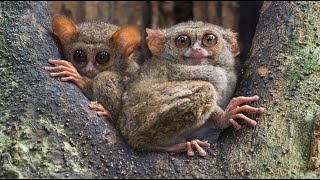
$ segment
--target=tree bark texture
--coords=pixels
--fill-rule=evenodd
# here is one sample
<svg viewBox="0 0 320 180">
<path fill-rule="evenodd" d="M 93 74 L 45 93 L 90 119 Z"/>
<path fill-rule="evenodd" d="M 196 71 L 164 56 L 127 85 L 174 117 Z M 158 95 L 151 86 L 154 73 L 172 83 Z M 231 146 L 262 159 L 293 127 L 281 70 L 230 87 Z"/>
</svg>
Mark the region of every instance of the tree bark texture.
<svg viewBox="0 0 320 180">
<path fill-rule="evenodd" d="M 319 43 L 320 23 L 319 2 L 266 2 L 261 12 L 249 56 L 242 77 L 235 95 L 252 95 L 257 94 L 261 97 L 257 106 L 263 106 L 268 110 L 266 114 L 258 118 L 258 125 L 254 128 L 247 127 L 233 134 L 228 132 L 219 140 L 222 145 L 218 150 L 225 156 L 224 165 L 227 177 L 275 178 L 320 178 L 319 171 L 312 171 L 319 166 L 319 145 L 320 81 L 320 52 Z"/>
<path fill-rule="evenodd" d="M 91 161 L 98 162 L 92 158 L 98 150 L 97 143 L 104 144 L 104 148 L 98 149 L 102 153 L 97 156 L 100 161 L 102 154 L 111 151 L 107 146 L 106 140 L 110 135 L 104 119 L 97 117 L 96 113 L 88 109 L 88 101 L 82 94 L 80 90 L 70 83 L 63 83 L 52 78 L 41 68 L 47 65 L 48 58 L 62 58 L 59 53 L 56 42 L 51 33 L 51 19 L 49 15 L 46 2 L 0 2 L 0 22 L 1 26 L 0 65 L 1 80 L 0 119 L 1 129 L 0 136 L 0 178 L 62 178 L 66 177 L 85 178 L 94 177 L 95 172 L 89 168 L 95 169 L 98 164 L 90 164 Z"/>
<path fill-rule="evenodd" d="M 258 119 L 257 127 L 250 127 L 246 125 L 239 131 L 226 130 L 218 141 L 206 149 L 207 155 L 204 159 L 197 155 L 191 159 L 182 153 L 139 152 L 127 146 L 112 127 L 88 108 L 89 102 L 74 84 L 61 82 L 50 77 L 41 67 L 48 65 L 47 58 L 61 58 L 56 42 L 51 33 L 51 21 L 46 2 L 0 2 L 0 72 L 1 76 L 0 95 L 0 178 L 176 178 L 277 178 L 320 177 L 319 171 L 308 170 L 317 168 L 319 155 L 316 144 L 320 141 L 317 133 L 319 126 L 312 127 L 315 120 L 320 121 L 319 114 L 320 98 L 319 93 L 320 81 L 319 14 L 320 2 L 271 2 L 261 15 L 251 50 L 250 56 L 242 73 L 243 77 L 239 83 L 236 95 L 258 95 L 262 98 L 254 105 L 266 107 L 267 113 L 259 117 L 249 114 L 250 117 Z"/>
</svg>

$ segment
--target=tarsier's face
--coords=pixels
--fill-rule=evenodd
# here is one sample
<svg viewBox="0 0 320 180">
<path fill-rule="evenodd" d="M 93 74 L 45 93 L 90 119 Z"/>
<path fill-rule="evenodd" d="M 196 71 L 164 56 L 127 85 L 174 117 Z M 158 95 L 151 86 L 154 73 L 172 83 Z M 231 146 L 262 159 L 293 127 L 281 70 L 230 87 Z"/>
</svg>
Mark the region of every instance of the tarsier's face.
<svg viewBox="0 0 320 180">
<path fill-rule="evenodd" d="M 112 48 L 112 47 L 113 46 L 109 47 L 105 44 L 89 44 L 82 42 L 76 42 L 71 45 L 72 46 L 68 52 L 68 55 L 70 60 L 73 65 L 78 71 L 80 75 L 85 76 L 89 78 L 93 78 L 99 73 L 106 70 L 114 64 L 115 58 L 116 60 L 118 55 L 117 55 Z"/>
<path fill-rule="evenodd" d="M 170 52 L 170 56 L 174 58 L 178 61 L 185 64 L 199 65 L 200 64 L 206 64 L 210 61 L 213 61 L 215 57 L 222 49 L 225 42 L 222 35 L 220 34 L 218 29 L 213 26 L 199 26 L 197 22 L 193 24 L 187 23 L 189 24 L 180 24 L 172 28 L 165 30 L 164 47 L 166 52 Z"/>
<path fill-rule="evenodd" d="M 90 26 L 86 24 L 81 25 L 83 26 L 78 27 L 79 35 L 75 41 L 65 47 L 66 54 L 73 65 L 78 71 L 80 75 L 85 76 L 89 78 L 93 78 L 99 73 L 106 70 L 112 66 L 119 57 L 119 53 L 116 53 L 116 46 L 112 43 L 110 39 L 113 34 L 118 28 L 115 26 L 107 24 L 90 24 Z"/>
<path fill-rule="evenodd" d="M 139 27 L 133 25 L 120 27 L 112 24 L 101 22 L 97 22 L 83 23 L 77 26 L 69 19 L 67 17 L 58 15 L 53 18 L 52 23 L 53 34 L 58 38 L 63 48 L 64 53 L 66 57 L 73 65 L 77 70 L 80 75 L 90 78 L 94 78 L 99 73 L 106 70 L 112 70 L 119 69 L 120 66 L 125 64 L 125 61 L 121 58 L 127 58 L 137 49 L 141 42 L 141 37 Z"/>
</svg>

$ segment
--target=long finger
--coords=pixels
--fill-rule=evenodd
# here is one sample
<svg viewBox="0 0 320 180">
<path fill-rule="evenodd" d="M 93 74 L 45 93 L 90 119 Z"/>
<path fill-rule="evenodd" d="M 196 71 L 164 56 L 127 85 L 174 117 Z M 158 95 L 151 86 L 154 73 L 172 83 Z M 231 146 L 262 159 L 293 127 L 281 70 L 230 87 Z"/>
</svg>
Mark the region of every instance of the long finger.
<svg viewBox="0 0 320 180">
<path fill-rule="evenodd" d="M 78 76 L 76 74 L 68 71 L 61 71 L 63 72 L 50 73 L 50 76 L 53 77 L 62 77 L 71 76 L 76 78 Z"/>
<path fill-rule="evenodd" d="M 52 64 L 62 65 L 67 67 L 71 67 L 70 68 L 74 66 L 68 61 L 64 60 L 59 60 L 49 59 L 48 62 Z"/>
<path fill-rule="evenodd" d="M 202 147 L 209 147 L 210 145 L 207 140 L 203 141 L 201 141 L 197 139 L 196 138 L 196 142 Z"/>
<path fill-rule="evenodd" d="M 246 102 L 258 101 L 259 100 L 259 96 L 255 95 L 256 96 L 249 97 L 245 97 L 243 96 L 232 98 L 226 109 L 226 111 L 235 109 L 238 106 Z"/>
<path fill-rule="evenodd" d="M 90 103 L 89 106 L 90 108 L 95 109 L 101 111 L 107 111 L 105 109 L 101 104 L 97 103 Z"/>
<path fill-rule="evenodd" d="M 186 142 L 187 148 L 187 154 L 189 157 L 193 157 L 194 155 L 194 151 L 193 150 L 190 142 Z"/>
<path fill-rule="evenodd" d="M 110 113 L 109 115 L 108 111 L 99 111 L 97 112 L 98 116 L 101 116 L 110 117 Z"/>
<path fill-rule="evenodd" d="M 229 123 L 237 130 L 241 129 L 241 125 L 240 125 L 233 119 L 229 119 Z"/>
<path fill-rule="evenodd" d="M 262 113 L 264 112 L 264 108 L 260 107 L 261 108 L 257 108 L 247 105 L 243 105 L 245 106 L 242 106 L 233 110 L 230 111 L 231 114 L 238 114 L 240 112 L 247 111 L 251 112 Z"/>
<path fill-rule="evenodd" d="M 245 120 L 248 124 L 252 126 L 256 126 L 257 122 L 249 118 L 243 114 L 239 113 L 241 114 L 232 115 L 231 118 L 234 119 L 241 119 Z"/>
<path fill-rule="evenodd" d="M 80 83 L 78 82 L 80 81 L 72 76 L 67 76 L 69 77 L 64 77 L 60 78 L 60 80 L 65 82 L 66 81 L 71 81 L 75 83 L 76 84 Z"/>
<path fill-rule="evenodd" d="M 196 140 L 192 140 L 191 143 L 192 146 L 195 147 L 200 156 L 206 156 L 206 151 L 204 151 L 204 149 L 198 145 L 197 141 Z"/>
<path fill-rule="evenodd" d="M 60 65 L 62 66 L 48 67 L 47 66 L 43 68 L 46 70 L 51 71 L 66 71 L 73 72 L 74 74 L 74 70 L 75 69 L 64 66 Z"/>
</svg>

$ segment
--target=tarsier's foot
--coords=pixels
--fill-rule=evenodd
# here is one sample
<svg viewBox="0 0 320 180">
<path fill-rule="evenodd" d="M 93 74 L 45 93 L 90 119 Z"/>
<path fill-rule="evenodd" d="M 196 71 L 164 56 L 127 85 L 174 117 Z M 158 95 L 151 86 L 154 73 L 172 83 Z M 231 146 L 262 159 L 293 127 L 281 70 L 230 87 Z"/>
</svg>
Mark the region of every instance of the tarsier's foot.
<svg viewBox="0 0 320 180">
<path fill-rule="evenodd" d="M 173 145 L 172 146 L 162 147 L 156 148 L 163 151 L 170 152 L 187 152 L 187 155 L 190 157 L 194 156 L 195 154 L 193 150 L 193 148 L 195 148 L 197 152 L 198 152 L 200 156 L 206 156 L 206 151 L 202 148 L 205 147 L 209 147 L 210 143 L 209 145 L 208 141 L 201 141 L 197 139 L 195 140 L 194 140 L 186 142 Z"/>
<path fill-rule="evenodd" d="M 225 112 L 224 119 L 223 117 L 223 121 L 220 125 L 222 126 L 219 128 L 226 128 L 232 125 L 236 130 L 238 130 L 242 127 L 234 120 L 238 119 L 242 119 L 246 121 L 249 125 L 254 126 L 257 124 L 256 121 L 253 120 L 249 118 L 240 112 L 247 111 L 249 112 L 262 113 L 266 110 L 265 109 L 261 107 L 260 108 L 256 108 L 248 105 L 239 106 L 243 103 L 257 101 L 259 100 L 259 96 L 255 95 L 256 96 L 248 97 L 242 97 L 244 96 L 233 98 L 227 106 Z"/>
<path fill-rule="evenodd" d="M 209 145 L 208 141 L 201 141 L 197 139 L 195 140 L 194 140 L 186 142 L 187 148 L 187 155 L 191 157 L 194 156 L 194 152 L 192 148 L 194 147 L 199 154 L 199 155 L 203 157 L 204 155 L 205 157 L 207 153 L 206 152 L 202 147 L 208 147 Z"/>
<path fill-rule="evenodd" d="M 85 83 L 82 77 L 71 63 L 67 61 L 63 60 L 57 60 L 49 59 L 48 62 L 52 64 L 58 65 L 60 66 L 50 67 L 44 67 L 44 69 L 49 71 L 53 73 L 50 73 L 51 78 L 52 77 L 61 77 L 60 80 L 63 81 L 71 81 L 81 88 L 85 85 Z M 55 71 L 57 72 L 52 72 Z"/>
<path fill-rule="evenodd" d="M 91 101 L 93 102 L 90 102 L 89 107 L 92 109 L 96 110 L 98 115 L 101 116 L 105 116 L 110 124 L 111 122 L 112 124 L 112 120 L 111 115 L 102 105 L 95 101 Z"/>
</svg>

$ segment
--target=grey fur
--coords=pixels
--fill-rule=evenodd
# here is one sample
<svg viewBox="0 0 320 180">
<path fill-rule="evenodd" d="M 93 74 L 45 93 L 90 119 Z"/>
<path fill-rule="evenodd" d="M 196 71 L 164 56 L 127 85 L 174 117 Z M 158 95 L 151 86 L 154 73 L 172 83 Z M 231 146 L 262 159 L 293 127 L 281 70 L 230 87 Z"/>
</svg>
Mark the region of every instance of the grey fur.
<svg viewBox="0 0 320 180">
<path fill-rule="evenodd" d="M 140 67 L 139 71 L 128 85 L 123 95 L 123 107 L 118 120 L 117 126 L 125 140 L 133 147 L 140 150 L 161 150 L 165 147 L 184 142 L 190 136 L 195 133 L 202 131 L 207 124 L 211 128 L 215 128 L 215 122 L 221 120 L 224 113 L 223 109 L 231 98 L 237 81 L 236 65 L 236 61 L 224 37 L 226 31 L 221 27 L 206 23 L 189 21 L 189 22 L 179 24 L 164 30 L 164 36 L 163 48 L 159 56 L 155 56 Z M 211 54 L 207 63 L 200 65 L 191 65 L 181 56 L 187 49 L 182 50 L 175 47 L 174 43 L 174 39 L 180 34 L 187 31 L 188 33 L 196 36 L 204 33 L 208 30 L 212 30 L 219 35 L 219 44 L 216 49 L 207 49 Z"/>
</svg>

